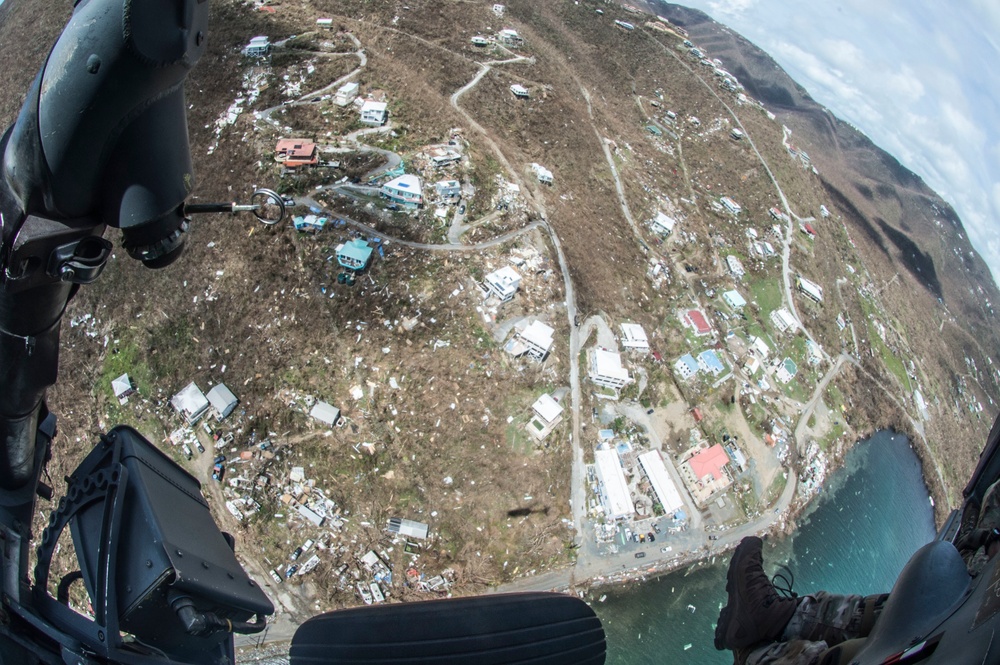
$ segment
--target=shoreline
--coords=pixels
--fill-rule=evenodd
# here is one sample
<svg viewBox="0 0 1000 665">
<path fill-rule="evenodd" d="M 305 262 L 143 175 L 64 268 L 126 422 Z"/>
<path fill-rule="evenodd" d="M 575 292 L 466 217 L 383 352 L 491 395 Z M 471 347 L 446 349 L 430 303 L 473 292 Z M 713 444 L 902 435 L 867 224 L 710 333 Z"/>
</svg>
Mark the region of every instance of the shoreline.
<svg viewBox="0 0 1000 665">
<path fill-rule="evenodd" d="M 582 597 L 604 589 L 623 588 L 644 583 L 686 569 L 692 570 L 714 558 L 725 556 L 735 548 L 737 542 L 709 551 L 696 550 L 667 560 L 646 565 L 628 567 L 623 570 L 568 583 L 552 586 L 551 591 L 569 593 Z M 882 427 L 866 428 L 847 445 L 840 446 L 827 457 L 829 461 L 827 479 L 835 472 L 842 469 L 847 452 L 863 441 L 867 441 L 880 432 L 904 436 L 920 462 L 922 478 L 929 497 L 933 500 L 932 509 L 935 529 L 939 529 L 952 509 L 941 508 L 948 503 L 942 494 L 944 490 L 929 480 L 926 471 L 929 462 L 922 453 L 928 448 L 926 442 L 916 443 L 917 436 L 899 423 Z M 817 492 L 804 499 L 795 496 L 786 512 L 774 524 L 756 533 L 759 537 L 784 539 L 792 536 L 798 528 L 797 520 L 809 509 L 821 492 Z M 502 593 L 516 590 L 511 588 L 528 582 L 533 578 L 522 578 L 494 588 L 491 592 Z M 568 567 L 562 570 L 571 575 L 574 567 Z"/>
</svg>

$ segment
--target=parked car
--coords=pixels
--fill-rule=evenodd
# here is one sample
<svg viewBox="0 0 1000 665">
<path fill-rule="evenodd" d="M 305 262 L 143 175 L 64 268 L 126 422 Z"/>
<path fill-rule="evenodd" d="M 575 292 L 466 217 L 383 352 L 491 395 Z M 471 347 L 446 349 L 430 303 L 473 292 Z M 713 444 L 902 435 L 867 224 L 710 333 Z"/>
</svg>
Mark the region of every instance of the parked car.
<svg viewBox="0 0 1000 665">
<path fill-rule="evenodd" d="M 298 570 L 298 566 L 297 564 L 293 564 L 286 570 L 285 575 L 286 578 L 289 578 L 294 575 L 297 570 Z"/>
<path fill-rule="evenodd" d="M 718 536 L 716 535 L 709 535 L 709 540 L 714 541 L 718 540 Z"/>
<path fill-rule="evenodd" d="M 204 453 L 205 449 L 203 445 L 200 441 L 201 440 L 196 440 L 195 444 L 197 449 L 199 453 Z"/>
<path fill-rule="evenodd" d="M 459 214 L 465 214 L 466 210 L 466 206 L 467 205 L 463 204 L 459 207 L 458 213 L 459 211 Z"/>
<path fill-rule="evenodd" d="M 634 556 L 634 557 L 638 559 L 641 558 L 645 558 L 646 554 L 645 552 L 636 552 Z"/>
<path fill-rule="evenodd" d="M 649 542 L 655 542 L 655 536 L 653 532 L 648 532 L 647 537 Z"/>
<path fill-rule="evenodd" d="M 665 546 L 660 548 L 660 552 L 663 553 L 667 553 L 672 551 L 672 547 L 670 546 Z"/>
<path fill-rule="evenodd" d="M 301 555 L 303 552 L 303 548 L 301 547 L 297 547 L 290 556 L 291 560 L 294 561 L 298 559 Z"/>
<path fill-rule="evenodd" d="M 655 409 L 651 408 L 646 411 L 647 415 L 653 414 Z"/>
</svg>

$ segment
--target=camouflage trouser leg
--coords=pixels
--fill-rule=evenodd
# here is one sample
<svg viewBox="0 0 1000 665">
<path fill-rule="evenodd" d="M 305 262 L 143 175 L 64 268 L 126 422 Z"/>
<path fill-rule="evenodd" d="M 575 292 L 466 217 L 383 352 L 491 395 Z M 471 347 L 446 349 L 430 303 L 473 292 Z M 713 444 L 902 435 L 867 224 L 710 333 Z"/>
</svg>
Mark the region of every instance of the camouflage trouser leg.
<svg viewBox="0 0 1000 665">
<path fill-rule="evenodd" d="M 815 594 L 802 597 L 799 604 L 784 631 L 781 641 L 760 647 L 752 651 L 745 662 L 749 665 L 814 665 L 828 648 L 849 639 L 861 636 L 863 625 L 873 623 L 885 601 L 885 596 L 870 596 L 870 615 L 865 622 L 866 597 L 858 595 L 836 595 L 821 591 Z M 870 624 L 863 627 L 870 630 Z"/>
</svg>

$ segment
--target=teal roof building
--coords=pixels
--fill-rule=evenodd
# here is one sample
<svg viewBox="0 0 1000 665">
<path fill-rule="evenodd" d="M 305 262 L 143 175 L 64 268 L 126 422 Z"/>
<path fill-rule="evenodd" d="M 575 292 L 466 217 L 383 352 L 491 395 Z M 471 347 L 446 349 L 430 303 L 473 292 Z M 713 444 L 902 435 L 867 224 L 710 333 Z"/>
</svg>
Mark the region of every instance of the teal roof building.
<svg viewBox="0 0 1000 665">
<path fill-rule="evenodd" d="M 364 269 L 370 261 L 373 250 L 366 241 L 360 238 L 355 239 L 337 246 L 336 251 L 336 258 L 338 263 L 342 266 L 349 269 L 359 271 Z"/>
</svg>

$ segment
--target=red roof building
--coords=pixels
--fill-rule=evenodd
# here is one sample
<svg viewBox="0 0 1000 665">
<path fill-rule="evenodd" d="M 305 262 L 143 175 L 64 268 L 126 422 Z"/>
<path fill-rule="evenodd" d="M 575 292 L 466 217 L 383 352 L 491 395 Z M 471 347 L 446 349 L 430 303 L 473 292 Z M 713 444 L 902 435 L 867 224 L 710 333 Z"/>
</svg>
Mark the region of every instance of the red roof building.
<svg viewBox="0 0 1000 665">
<path fill-rule="evenodd" d="M 716 444 L 706 450 L 702 451 L 690 458 L 689 463 L 694 474 L 698 479 L 702 479 L 710 475 L 716 480 L 721 480 L 725 478 L 725 474 L 723 469 L 730 460 L 722 445 Z"/>
<path fill-rule="evenodd" d="M 712 329 L 705 316 L 700 310 L 692 309 L 687 312 L 684 316 L 684 324 L 694 328 L 697 335 L 706 335 L 711 333 Z"/>
<path fill-rule="evenodd" d="M 314 165 L 318 163 L 318 152 L 315 143 L 306 139 L 280 139 L 277 143 L 275 160 L 290 168 L 299 166 Z"/>
<path fill-rule="evenodd" d="M 703 419 L 703 415 L 698 407 L 692 409 L 692 414 L 696 422 L 696 423 L 700 423 Z"/>
<path fill-rule="evenodd" d="M 813 227 L 808 223 L 806 223 L 803 228 L 806 233 L 811 236 L 815 237 L 816 233 Z"/>
</svg>

